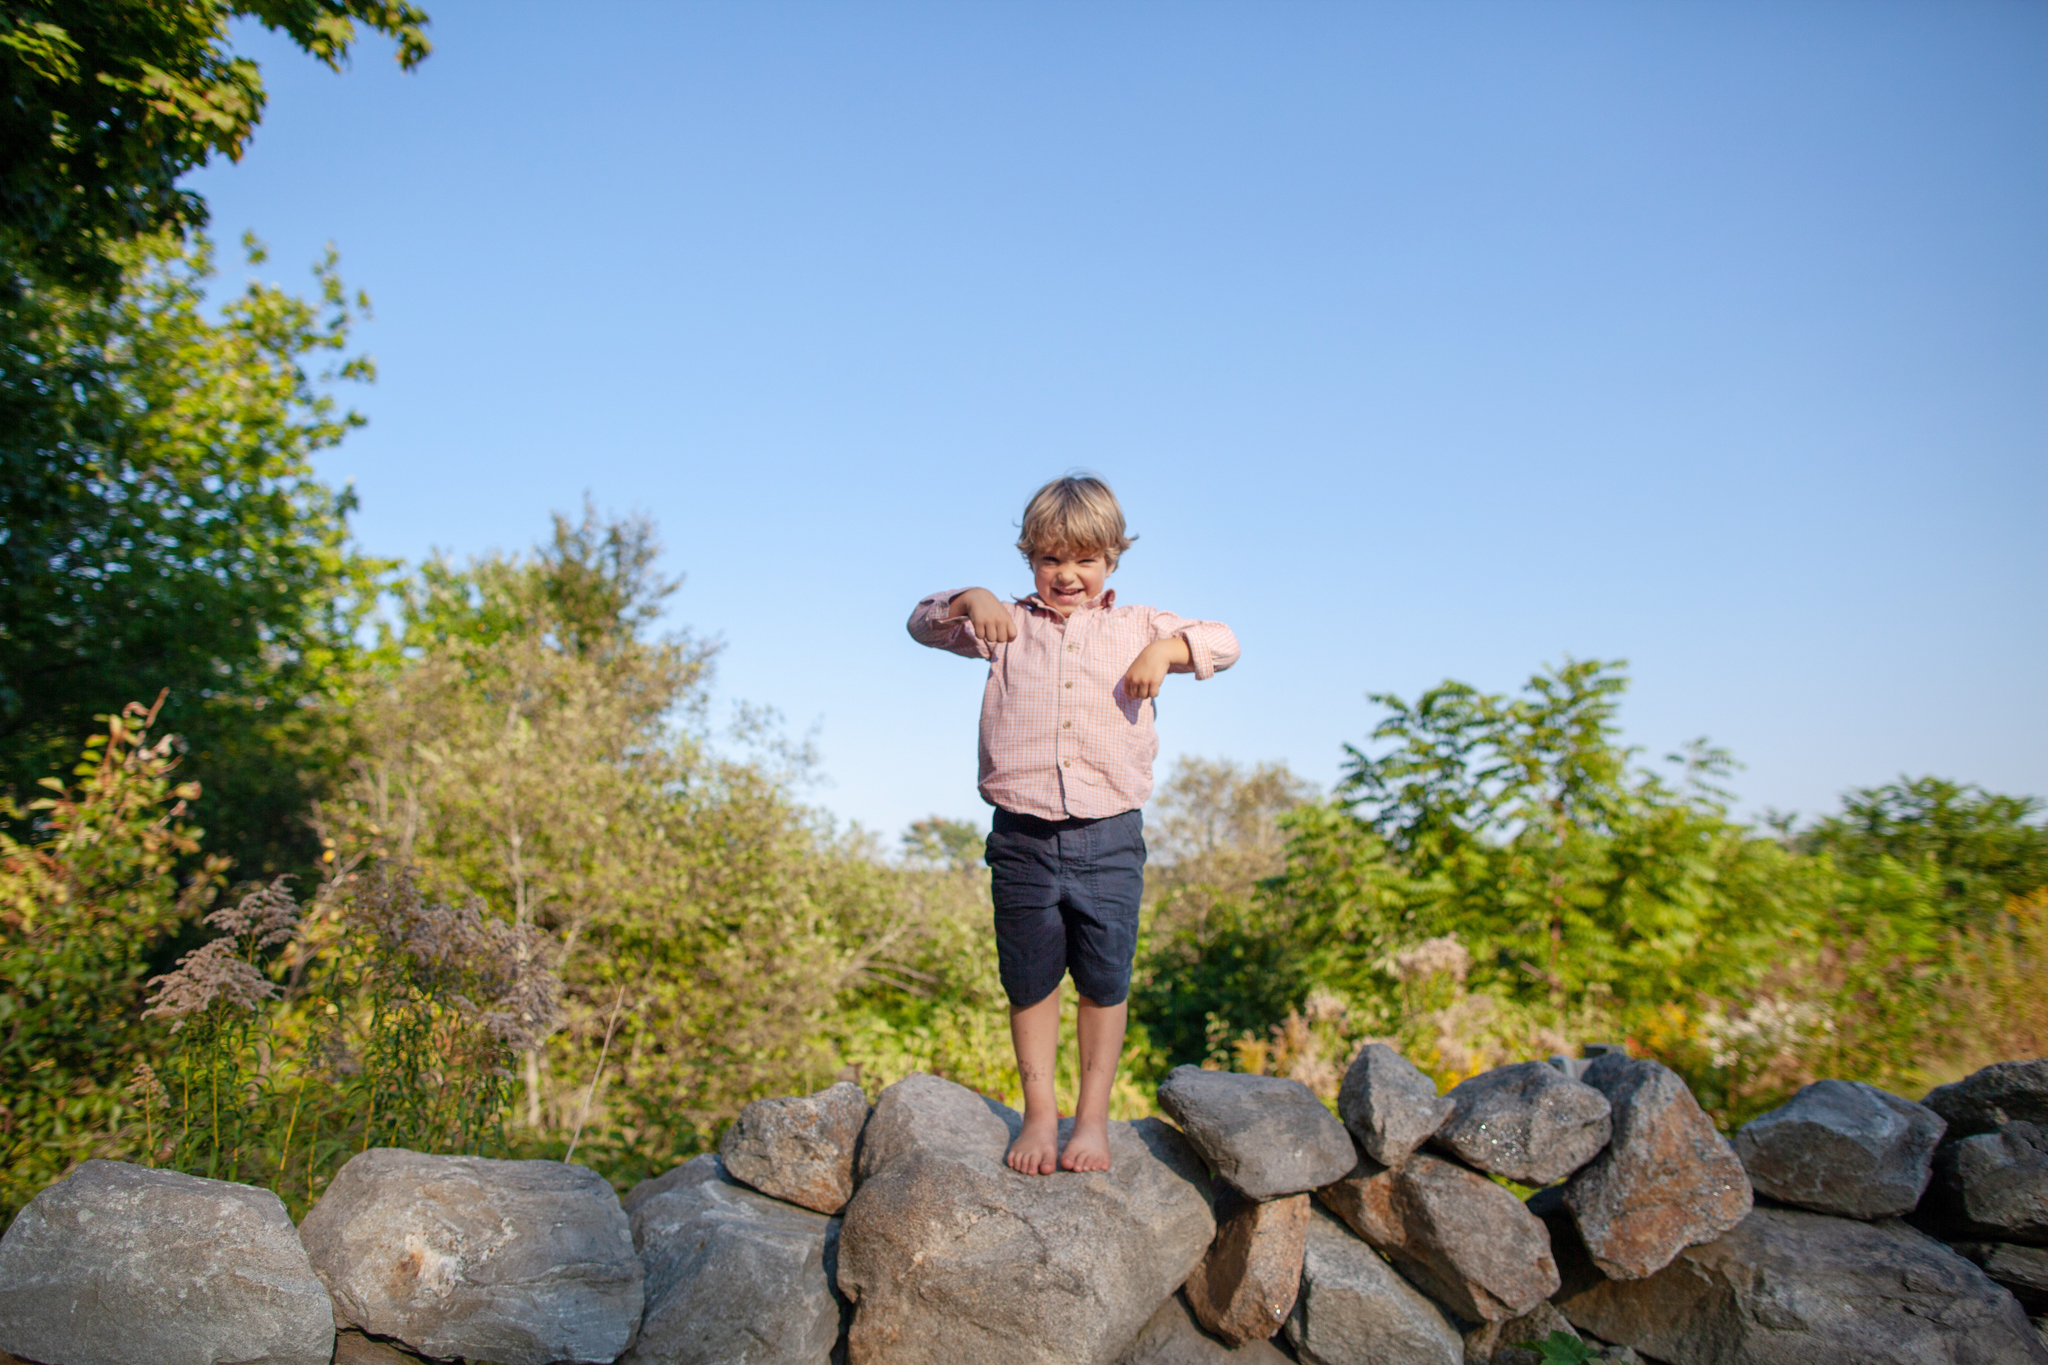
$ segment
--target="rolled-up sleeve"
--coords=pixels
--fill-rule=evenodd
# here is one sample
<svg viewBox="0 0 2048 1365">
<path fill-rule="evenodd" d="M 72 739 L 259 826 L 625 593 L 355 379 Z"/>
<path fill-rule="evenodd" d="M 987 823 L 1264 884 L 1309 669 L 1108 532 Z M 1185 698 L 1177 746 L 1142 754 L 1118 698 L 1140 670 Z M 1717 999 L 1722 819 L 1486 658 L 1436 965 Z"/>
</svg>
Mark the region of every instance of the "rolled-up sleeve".
<svg viewBox="0 0 2048 1365">
<path fill-rule="evenodd" d="M 1191 663 L 1170 665 L 1170 672 L 1193 673 L 1198 680 L 1204 680 L 1232 666 L 1240 657 L 1240 646 L 1233 632 L 1223 623 L 1182 618 L 1163 610 L 1155 615 L 1153 626 L 1155 640 L 1163 640 L 1178 636 L 1188 641 Z"/>
<path fill-rule="evenodd" d="M 914 609 L 907 623 L 908 632 L 918 643 L 971 658 L 986 659 L 992 655 L 989 646 L 975 635 L 969 618 L 964 615 L 946 618 L 952 602 L 965 588 L 933 594 L 921 600 Z"/>
</svg>

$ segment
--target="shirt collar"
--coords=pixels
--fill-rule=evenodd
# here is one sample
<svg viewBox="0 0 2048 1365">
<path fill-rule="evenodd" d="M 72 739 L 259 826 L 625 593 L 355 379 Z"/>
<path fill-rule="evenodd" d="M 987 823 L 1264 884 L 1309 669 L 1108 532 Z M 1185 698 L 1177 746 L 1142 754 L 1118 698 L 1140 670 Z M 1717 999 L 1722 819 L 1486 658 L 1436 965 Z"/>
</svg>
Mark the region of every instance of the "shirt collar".
<svg viewBox="0 0 2048 1365">
<path fill-rule="evenodd" d="M 1113 607 L 1115 602 L 1115 588 L 1106 588 L 1098 598 L 1083 604 L 1079 611 L 1098 610 L 1107 611 Z M 1035 591 L 1033 593 L 1015 599 L 1018 603 L 1047 613 L 1058 618 L 1060 614 L 1043 601 Z"/>
</svg>

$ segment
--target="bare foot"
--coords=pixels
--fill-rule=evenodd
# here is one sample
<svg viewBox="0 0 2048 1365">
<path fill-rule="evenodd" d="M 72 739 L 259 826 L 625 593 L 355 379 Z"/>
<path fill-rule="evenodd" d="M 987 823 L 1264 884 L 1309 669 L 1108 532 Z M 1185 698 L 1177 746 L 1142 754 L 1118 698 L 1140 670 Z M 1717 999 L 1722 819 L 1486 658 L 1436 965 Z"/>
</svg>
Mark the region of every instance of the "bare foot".
<svg viewBox="0 0 2048 1365">
<path fill-rule="evenodd" d="M 1021 1131 L 1008 1150 L 1006 1162 L 1013 1169 L 1026 1175 L 1049 1175 L 1058 1168 L 1057 1114 L 1037 1119 L 1028 1113 Z"/>
<path fill-rule="evenodd" d="M 1111 1168 L 1106 1120 L 1097 1120 L 1085 1123 L 1077 1120 L 1058 1163 L 1061 1168 L 1074 1172 L 1105 1171 Z"/>
</svg>

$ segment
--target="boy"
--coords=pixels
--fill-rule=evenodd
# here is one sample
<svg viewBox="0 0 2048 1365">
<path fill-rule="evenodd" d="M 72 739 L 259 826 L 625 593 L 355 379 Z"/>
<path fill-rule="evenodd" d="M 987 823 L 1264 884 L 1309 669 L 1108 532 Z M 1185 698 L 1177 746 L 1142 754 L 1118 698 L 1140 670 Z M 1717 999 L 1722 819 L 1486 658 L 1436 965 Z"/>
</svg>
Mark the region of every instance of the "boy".
<svg viewBox="0 0 2048 1365">
<path fill-rule="evenodd" d="M 1237 661 L 1240 647 L 1228 627 L 1139 606 L 1118 606 L 1103 584 L 1131 542 L 1113 492 L 1094 477 L 1067 477 L 1048 483 L 1029 501 L 1018 545 L 1035 575 L 1033 595 L 1006 604 L 983 588 L 936 594 L 918 603 L 907 628 L 919 643 L 990 662 L 980 721 L 980 794 L 995 810 L 987 846 L 1001 979 L 1010 1002 L 1011 1031 L 1025 1098 L 1024 1126 L 1005 1159 L 1024 1174 L 1108 1170 L 1108 1100 L 1123 1044 L 1145 856 L 1139 807 L 1150 797 L 1157 744 L 1153 701 L 1170 671 L 1206 678 Z M 1060 979 L 1071 971 L 1079 997 L 1080 1091 L 1070 1140 L 1060 1152 L 1053 1078 L 1058 1048 Z"/>
</svg>

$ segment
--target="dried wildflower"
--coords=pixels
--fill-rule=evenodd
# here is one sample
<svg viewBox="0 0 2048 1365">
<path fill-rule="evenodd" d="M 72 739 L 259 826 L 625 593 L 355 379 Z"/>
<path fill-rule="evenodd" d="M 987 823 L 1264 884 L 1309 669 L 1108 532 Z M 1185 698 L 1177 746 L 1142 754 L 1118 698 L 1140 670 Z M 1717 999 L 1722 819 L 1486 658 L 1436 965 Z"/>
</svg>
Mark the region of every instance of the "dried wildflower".
<svg viewBox="0 0 2048 1365">
<path fill-rule="evenodd" d="M 1391 973 L 1401 982 L 1418 981 L 1439 974 L 1449 975 L 1455 982 L 1464 983 L 1471 966 L 1471 955 L 1453 934 L 1425 940 L 1410 948 L 1394 953 L 1391 962 Z"/>
<path fill-rule="evenodd" d="M 217 910 L 207 916 L 205 922 L 232 937 L 247 940 L 249 950 L 258 951 L 291 941 L 297 937 L 300 909 L 288 890 L 289 876 L 281 875 L 268 884 L 245 895 L 235 905 Z"/>
<path fill-rule="evenodd" d="M 132 1101 L 137 1107 L 148 1111 L 167 1107 L 170 1102 L 169 1094 L 153 1068 L 147 1062 L 138 1062 L 125 1088 Z"/>
<path fill-rule="evenodd" d="M 1717 1007 L 1708 1010 L 1702 1019 L 1702 1033 L 1710 1052 L 1710 1064 L 1717 1068 L 1728 1068 L 1744 1060 L 1768 1062 L 1786 1055 L 1813 1038 L 1834 1033 L 1834 1022 L 1821 1007 L 1805 1002 L 1781 1002 L 1767 995 L 1754 1002 L 1739 1016 L 1730 1016 Z"/>
<path fill-rule="evenodd" d="M 1310 1023 L 1340 1023 L 1345 1020 L 1349 1012 L 1348 1004 L 1343 998 L 1323 989 L 1319 988 L 1311 991 L 1305 1001 L 1301 1012 Z"/>
<path fill-rule="evenodd" d="M 143 1012 L 144 1016 L 171 1019 L 173 1033 L 181 1030 L 185 1017 L 206 1009 L 218 1000 L 254 1011 L 278 994 L 277 986 L 266 978 L 259 969 L 236 954 L 235 940 L 220 937 L 185 955 L 175 971 L 151 980 L 151 1007 Z"/>
</svg>

